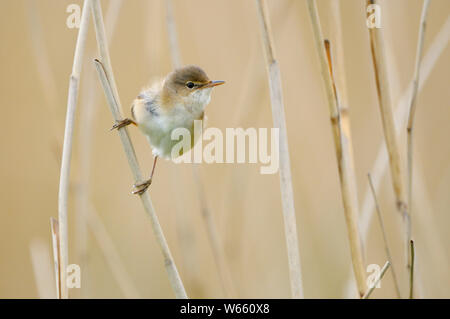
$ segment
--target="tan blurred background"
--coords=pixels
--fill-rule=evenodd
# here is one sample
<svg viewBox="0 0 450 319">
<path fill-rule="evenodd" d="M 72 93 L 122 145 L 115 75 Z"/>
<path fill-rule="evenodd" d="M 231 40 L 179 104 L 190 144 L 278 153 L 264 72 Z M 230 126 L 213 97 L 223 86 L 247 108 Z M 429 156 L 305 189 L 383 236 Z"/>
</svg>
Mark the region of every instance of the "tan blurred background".
<svg viewBox="0 0 450 319">
<path fill-rule="evenodd" d="M 2 114 L 0 141 L 1 150 L 0 163 L 0 298 L 54 297 L 53 263 L 49 217 L 56 217 L 60 162 L 67 94 L 77 31 L 66 26 L 67 6 L 82 1 L 68 0 L 1 0 L 0 99 Z M 82 287 L 71 291 L 71 296 L 87 298 L 121 298 L 125 297 L 174 298 L 163 264 L 163 260 L 140 201 L 130 193 L 133 181 L 117 133 L 108 131 L 113 122 L 92 63 L 96 53 L 94 29 L 91 21 L 81 80 L 72 162 L 69 216 L 70 262 L 82 266 Z M 348 296 L 346 288 L 351 264 L 329 117 L 305 0 L 268 0 L 268 6 L 282 76 L 305 295 L 309 298 L 340 298 Z M 450 0 L 433 0 L 430 5 L 424 51 L 429 73 L 419 94 L 416 119 L 414 199 L 412 217 L 417 254 L 416 297 L 450 298 L 450 204 L 449 89 L 450 71 L 449 28 Z M 207 110 L 208 125 L 224 129 L 228 127 L 272 127 L 272 121 L 266 74 L 255 3 L 251 0 L 218 1 L 204 0 L 195 1 L 173 0 L 173 6 L 183 64 L 199 64 L 211 78 L 225 80 L 226 85 L 216 89 Z M 199 167 L 208 206 L 215 222 L 238 297 L 249 298 L 288 298 L 290 294 L 278 175 L 259 175 L 259 164 L 203 164 Z M 196 298 L 221 298 L 224 294 L 202 216 L 198 190 L 191 165 L 160 161 L 150 193 L 189 296 Z M 111 58 L 124 110 L 129 116 L 129 105 L 140 89 L 154 78 L 165 76 L 172 69 L 167 35 L 165 2 L 161 0 L 101 1 L 107 30 L 113 34 L 110 43 Z M 364 0 L 341 1 L 346 73 L 360 208 L 368 192 L 367 173 L 371 172 L 383 139 L 365 18 Z M 382 2 L 382 25 L 386 37 L 393 102 L 397 106 L 412 79 L 422 0 L 391 0 Z M 403 262 L 401 220 L 395 209 L 390 177 L 386 169 L 378 192 L 396 269 L 401 278 L 402 290 L 406 296 L 407 282 Z M 374 217 L 368 229 L 364 264 L 384 264 L 386 260 L 380 228 Z M 132 127 L 131 134 L 142 167 L 147 175 L 152 165 L 151 150 L 144 137 Z M 331 0 L 318 0 L 319 11 L 324 33 L 334 43 L 333 25 L 330 21 Z M 390 270 L 372 297 L 396 297 Z M 109 261 L 112 246 L 121 262 Z M 405 139 L 402 133 L 401 146 L 405 150 Z M 94 213 L 99 219 L 85 218 Z"/>
</svg>

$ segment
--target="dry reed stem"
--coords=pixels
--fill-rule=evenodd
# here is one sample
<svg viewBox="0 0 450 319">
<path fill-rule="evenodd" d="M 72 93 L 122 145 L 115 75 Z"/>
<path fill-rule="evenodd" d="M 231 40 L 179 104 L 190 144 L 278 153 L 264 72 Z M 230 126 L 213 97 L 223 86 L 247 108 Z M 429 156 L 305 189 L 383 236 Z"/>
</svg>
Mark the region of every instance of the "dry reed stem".
<svg viewBox="0 0 450 319">
<path fill-rule="evenodd" d="M 69 296 L 66 280 L 66 269 L 68 265 L 68 260 L 69 256 L 68 249 L 68 200 L 69 186 L 70 170 L 75 114 L 77 104 L 79 83 L 83 57 L 87 35 L 91 0 L 85 0 L 83 7 L 80 27 L 76 44 L 72 72 L 70 78 L 67 107 L 61 168 L 58 201 L 58 212 L 59 232 L 60 240 L 59 247 L 61 255 L 60 265 L 61 285 L 61 298 L 66 300 Z"/>
<path fill-rule="evenodd" d="M 420 92 L 440 57 L 450 41 L 450 19 L 448 17 L 438 33 L 434 38 L 430 47 L 424 56 L 420 71 L 421 75 L 419 83 L 418 92 Z M 396 135 L 398 139 L 401 133 L 405 131 L 407 123 L 408 110 L 410 95 L 413 85 L 413 80 L 411 80 L 408 86 L 404 91 L 397 105 L 395 117 L 396 121 Z M 374 213 L 374 204 L 370 189 L 365 192 L 361 210 L 360 226 L 364 246 L 367 242 L 368 238 L 368 232 Z M 378 191 L 387 167 L 388 157 L 386 150 L 382 144 L 378 150 L 377 155 L 371 170 L 373 179 L 373 184 L 376 191 Z M 345 290 L 349 296 L 352 283 L 352 278 L 348 278 Z M 423 192 L 418 192 L 418 194 L 423 195 Z M 441 244 L 437 240 L 436 245 Z M 429 204 L 427 207 L 431 207 Z M 418 185 L 421 186 L 420 182 Z"/>
<path fill-rule="evenodd" d="M 373 284 L 362 297 L 362 299 L 368 299 L 376 287 L 379 282 L 380 282 L 390 265 L 391 265 L 389 261 L 387 261 L 383 267 L 380 273 L 380 274 Z"/>
<path fill-rule="evenodd" d="M 415 255 L 415 251 L 414 242 L 412 239 L 410 242 L 410 254 L 411 258 L 410 262 L 411 266 L 410 277 L 410 284 L 409 299 L 413 299 L 414 289 L 414 271 Z"/>
<path fill-rule="evenodd" d="M 331 26 L 330 31 L 333 35 L 335 40 L 333 45 L 335 54 L 334 55 L 335 82 L 336 84 L 338 99 L 340 103 L 339 107 L 341 112 L 341 118 L 343 129 L 344 127 L 344 118 L 348 118 L 347 114 L 348 106 L 348 95 L 346 77 L 346 70 L 344 60 L 344 43 L 342 27 L 341 11 L 340 4 L 340 0 L 331 0 L 330 4 L 331 8 L 331 16 L 330 14 Z"/>
<path fill-rule="evenodd" d="M 172 0 L 166 0 L 166 20 L 168 35 L 172 65 L 174 69 L 181 67 L 182 63 L 181 56 L 179 48 L 177 35 L 176 26 L 173 10 L 173 5 Z"/>
<path fill-rule="evenodd" d="M 35 280 L 39 298 L 42 299 L 49 299 L 54 298 L 54 294 L 53 277 L 56 274 L 52 268 L 51 261 L 51 256 L 50 251 L 48 247 L 48 243 L 41 239 L 33 239 L 30 244 L 30 254 L 33 272 Z"/>
<path fill-rule="evenodd" d="M 59 227 L 58 222 L 55 218 L 50 218 L 51 231 L 52 237 L 52 242 L 54 262 L 55 281 L 56 285 L 56 297 L 57 299 L 61 299 L 61 265 L 60 261 L 61 259 L 60 248 Z"/>
<path fill-rule="evenodd" d="M 411 97 L 411 101 L 409 109 L 408 121 L 407 128 L 407 158 L 408 180 L 408 205 L 411 215 L 412 205 L 412 188 L 413 174 L 412 170 L 413 164 L 413 136 L 414 120 L 416 109 L 416 102 L 417 96 L 420 77 L 420 70 L 422 59 L 423 50 L 426 26 L 426 19 L 430 0 L 424 0 L 420 22 L 418 41 L 417 45 L 415 66 L 413 80 L 413 87 Z"/>
<path fill-rule="evenodd" d="M 326 92 L 328 104 L 336 154 L 339 172 L 339 178 L 341 189 L 341 194 L 343 203 L 351 254 L 353 269 L 360 298 L 365 293 L 365 272 L 360 237 L 357 220 L 358 214 L 358 207 L 356 185 L 354 181 L 354 174 L 351 163 L 352 154 L 350 152 L 347 141 L 343 133 L 339 109 L 339 103 L 333 77 L 331 54 L 330 50 L 326 48 L 323 43 L 323 38 L 316 3 L 312 0 L 308 0 L 307 2 L 313 30 L 313 34 L 317 51 L 319 57 L 322 77 Z"/>
<path fill-rule="evenodd" d="M 119 254 L 101 219 L 92 206 L 87 215 L 88 219 L 88 225 L 98 243 L 107 263 L 111 270 L 113 275 L 126 298 L 132 298 L 130 299 L 140 298 L 140 294 L 133 283 L 133 281 L 121 259 Z"/>
<path fill-rule="evenodd" d="M 83 123 L 83 130 L 80 131 L 80 139 L 79 148 L 81 156 L 80 162 L 81 172 L 81 181 L 78 191 L 76 212 L 77 224 L 77 254 L 85 278 L 87 269 L 84 265 L 86 254 L 86 240 L 85 227 L 80 226 L 87 224 L 85 212 L 89 211 L 89 185 L 88 181 L 90 173 L 90 164 L 93 121 L 96 108 L 96 93 L 94 83 L 95 69 L 88 69 L 85 74 L 86 80 L 83 82 L 81 90 L 88 92 L 84 96 L 87 101 L 81 101 L 81 105 L 84 105 L 80 113 L 81 123 Z M 50 117 L 55 117 L 57 112 L 56 107 L 57 96 L 55 80 L 49 64 L 48 53 L 44 45 L 44 38 L 41 19 L 39 19 L 38 8 L 33 0 L 28 9 L 32 42 L 41 81 L 46 89 L 45 94 L 46 101 L 45 105 L 49 107 L 48 112 Z M 41 279 L 45 267 L 41 264 L 44 262 L 44 248 L 37 243 L 32 243 L 31 252 L 34 270 L 40 298 L 49 298 L 49 293 L 45 292 L 44 283 L 49 280 Z M 108 27 L 107 38 L 111 38 L 117 18 L 123 0 L 110 1 L 106 17 L 105 22 Z M 116 278 L 119 283 L 125 296 L 129 298 L 136 298 L 138 294 L 129 292 L 137 291 L 135 288 L 125 290 L 126 284 L 120 284 L 121 280 Z M 113 245 L 115 244 L 110 241 L 104 244 L 100 241 L 106 237 L 94 233 L 101 249 Z M 118 267 L 114 264 L 108 264 L 113 269 L 113 273 L 117 278 L 121 271 L 114 271 Z M 91 230 L 95 233 L 96 225 L 92 225 Z M 108 255 L 108 251 L 103 251 L 104 255 Z M 113 258 L 106 258 L 107 263 Z M 82 292 L 86 293 L 86 285 Z M 111 249 L 117 250 L 112 246 Z"/>
<path fill-rule="evenodd" d="M 390 262 L 392 268 L 392 272 L 396 293 L 398 298 L 401 298 L 401 294 L 399 285 L 397 277 L 394 269 L 391 252 L 390 251 L 386 232 L 382 216 L 381 211 L 373 184 L 372 179 L 370 174 L 368 174 L 368 178 L 370 189 L 371 189 L 379 222 L 382 233 L 384 245 L 385 252 L 389 262 Z"/>
<path fill-rule="evenodd" d="M 96 34 L 100 57 L 100 60 L 96 60 L 95 63 L 108 103 L 115 121 L 122 120 L 122 109 L 114 78 L 109 56 L 109 53 L 100 4 L 99 0 L 93 0 L 93 15 Z M 180 277 L 163 232 L 153 206 L 148 190 L 140 196 L 143 205 L 146 212 L 150 218 L 152 229 L 163 256 L 164 262 L 171 286 L 177 298 L 187 298 L 186 292 Z M 117 130 L 124 148 L 134 179 L 136 183 L 141 182 L 143 178 L 136 156 L 134 148 L 129 136 L 127 128 Z"/>
<path fill-rule="evenodd" d="M 353 143 L 351 131 L 350 116 L 350 107 L 348 97 L 348 93 L 346 77 L 346 72 L 344 54 L 344 41 L 342 27 L 340 0 L 331 0 L 331 25 L 333 26 L 330 31 L 334 36 L 334 66 L 334 81 L 336 89 L 338 106 L 340 114 L 340 119 L 342 139 L 345 143 L 348 150 L 349 157 L 348 168 L 349 179 L 348 180 L 350 189 L 354 190 L 356 197 L 355 199 L 358 204 L 356 176 L 354 161 Z M 364 258 L 364 247 L 362 244 L 362 254 Z"/>
<path fill-rule="evenodd" d="M 226 297 L 237 298 L 237 294 L 229 268 L 226 259 L 222 243 L 219 237 L 215 221 L 208 204 L 201 176 L 197 165 L 192 165 L 194 180 L 196 184 L 201 208 L 201 215 L 205 223 L 207 233 L 211 246 L 214 258 L 217 266 L 222 287 Z M 173 12 L 173 5 L 171 0 L 166 0 L 166 19 L 172 64 L 174 69 L 180 68 L 182 64 L 181 56 L 179 48 L 174 15 Z"/>
<path fill-rule="evenodd" d="M 280 137 L 279 141 L 280 155 L 280 186 L 282 203 L 289 268 L 292 298 L 304 298 L 302 283 L 302 279 L 300 259 L 294 203 L 294 199 L 291 174 L 287 132 L 282 94 L 281 79 L 279 66 L 275 56 L 267 7 L 264 0 L 256 0 L 260 25 L 262 39 L 266 60 L 271 101 L 273 122 L 275 128 L 279 128 Z"/>
<path fill-rule="evenodd" d="M 426 26 L 426 19 L 429 6 L 431 0 L 424 0 L 420 22 L 419 35 L 416 54 L 416 59 L 413 80 L 413 86 L 407 126 L 407 159 L 408 181 L 408 202 L 410 213 L 411 215 L 412 205 L 412 195 L 413 173 L 413 136 L 414 120 L 416 108 L 416 102 L 418 91 L 423 50 Z M 414 243 L 412 239 L 410 241 L 411 245 L 410 256 L 411 260 L 410 263 L 411 267 L 410 274 L 410 291 L 409 298 L 413 299 L 414 287 Z"/>
<path fill-rule="evenodd" d="M 446 48 L 450 40 L 450 16 L 446 21 L 441 29 L 435 37 L 429 49 L 423 59 L 420 72 L 421 76 L 418 86 L 418 92 L 420 92 L 440 57 Z M 396 126 L 396 135 L 398 139 L 406 128 L 407 124 L 408 108 L 411 94 L 410 93 L 413 88 L 413 78 L 410 83 L 401 96 L 396 109 L 395 119 L 397 119 Z M 385 171 L 387 166 L 387 156 L 385 148 L 381 145 L 378 150 L 377 156 L 371 170 L 373 178 L 373 182 L 376 190 L 378 191 Z M 365 234 L 364 239 L 364 243 L 367 239 L 367 235 L 373 213 L 374 212 L 373 207 L 374 204 L 369 189 L 365 194 L 362 207 L 361 226 L 362 233 Z"/>
<path fill-rule="evenodd" d="M 400 158 L 400 151 L 397 140 L 390 88 L 388 73 L 388 68 L 386 58 L 385 42 L 381 30 L 377 28 L 369 28 L 371 48 L 377 92 L 386 145 L 388 152 L 392 182 L 398 211 L 402 214 L 405 226 L 405 233 L 406 239 L 405 243 L 409 243 L 411 236 L 411 223 L 407 205 L 406 190 L 403 178 L 403 167 Z M 407 269 L 409 270 L 409 250 L 406 244 Z M 375 4 L 375 0 L 367 0 L 367 5 Z"/>
<path fill-rule="evenodd" d="M 84 95 L 85 99 L 79 102 L 85 106 L 81 108 L 80 120 L 83 125 L 83 130 L 80 131 L 80 137 L 79 148 L 81 156 L 80 161 L 81 181 L 77 193 L 77 204 L 76 208 L 77 228 L 77 254 L 85 279 L 87 270 L 84 266 L 85 262 L 86 252 L 85 227 L 80 227 L 87 223 L 85 214 L 89 209 L 88 189 L 89 185 L 88 181 L 90 173 L 90 165 L 92 134 L 93 123 L 96 107 L 96 93 L 94 84 L 95 76 L 95 69 L 88 69 L 85 75 L 86 80 L 83 81 L 81 90 L 88 93 Z M 45 43 L 42 28 L 42 21 L 39 19 L 38 8 L 33 0 L 28 8 L 33 47 L 41 80 L 40 82 L 49 90 L 45 90 L 46 101 L 45 105 L 49 107 L 48 112 L 50 117 L 56 115 L 55 102 L 58 101 L 54 76 L 49 64 L 48 53 L 43 43 Z M 106 16 L 107 38 L 111 39 L 117 17 L 123 0 L 110 0 Z M 97 240 L 101 240 L 102 236 L 96 236 Z M 82 293 L 86 293 L 86 285 L 82 291 Z M 108 265 L 113 269 L 114 265 Z M 33 250 L 32 255 L 37 253 Z M 57 136 L 54 140 L 58 140 Z"/>
<path fill-rule="evenodd" d="M 335 72 L 334 80 L 336 88 L 338 101 L 338 105 L 340 113 L 340 119 L 342 130 L 343 138 L 347 143 L 350 156 L 349 173 L 352 175 L 349 181 L 354 184 L 350 187 L 357 190 L 356 183 L 354 160 L 349 112 L 349 106 L 346 76 L 346 70 L 344 60 L 344 42 L 342 28 L 342 24 L 340 4 L 340 0 L 331 0 L 331 22 L 333 27 L 331 31 L 334 35 L 335 40 L 334 43 L 334 66 Z"/>
<path fill-rule="evenodd" d="M 76 213 L 76 255 L 79 261 L 79 265 L 83 270 L 84 278 L 88 278 L 87 243 L 87 229 L 89 221 L 88 215 L 92 204 L 89 197 L 91 185 L 89 181 L 91 173 L 91 163 L 94 138 L 92 138 L 94 125 L 98 109 L 97 101 L 99 96 L 96 89 L 97 74 L 95 68 L 88 68 L 84 74 L 84 79 L 80 90 L 86 93 L 82 95 L 80 114 L 80 122 L 83 128 L 79 133 L 79 141 L 78 145 L 79 163 L 80 170 L 75 207 Z M 123 1 L 121 0 L 110 0 L 106 15 L 105 16 L 106 35 L 109 44 L 115 29 L 117 20 Z M 89 286 L 86 282 L 80 292 L 83 296 L 87 296 L 89 292 Z M 96 49 L 88 56 L 93 59 L 98 54 Z M 114 268 L 114 265 L 109 266 Z"/>
<path fill-rule="evenodd" d="M 185 290 L 177 269 L 171 254 L 166 240 L 157 216 L 155 212 L 148 192 L 144 192 L 140 197 L 146 212 L 149 216 L 154 234 L 162 252 L 167 273 L 173 290 L 177 298 L 187 298 Z M 106 69 L 99 60 L 95 60 L 95 64 L 109 105 L 115 121 L 120 121 L 122 117 L 119 104 L 117 103 L 108 77 L 106 73 Z M 137 183 L 143 180 L 139 165 L 135 153 L 134 148 L 129 137 L 126 127 L 119 130 L 119 134 L 135 181 Z"/>
</svg>

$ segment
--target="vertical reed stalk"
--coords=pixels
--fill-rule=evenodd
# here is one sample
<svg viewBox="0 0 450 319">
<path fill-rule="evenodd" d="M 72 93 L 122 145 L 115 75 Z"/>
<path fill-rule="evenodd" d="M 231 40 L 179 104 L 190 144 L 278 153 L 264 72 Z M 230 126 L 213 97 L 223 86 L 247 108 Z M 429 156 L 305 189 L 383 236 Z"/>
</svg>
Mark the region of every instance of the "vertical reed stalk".
<svg viewBox="0 0 450 319">
<path fill-rule="evenodd" d="M 148 192 L 144 192 L 140 197 L 146 212 L 150 218 L 153 231 L 162 253 L 163 254 L 164 262 L 172 288 L 177 298 L 181 298 L 186 299 L 187 297 L 184 287 L 173 259 L 165 237 L 154 209 Z M 106 73 L 106 69 L 99 60 L 95 60 L 95 64 L 109 105 L 114 118 L 116 121 L 120 121 L 122 117 L 119 104 L 116 102 L 108 76 Z M 121 128 L 119 133 L 134 179 L 137 183 L 143 180 L 142 175 L 135 153 L 134 148 L 129 137 L 128 132 L 126 128 Z"/>
<path fill-rule="evenodd" d="M 202 217 L 204 221 L 215 261 L 217 266 L 221 284 L 226 296 L 229 297 L 236 298 L 237 296 L 230 270 L 227 263 L 222 244 L 219 237 L 214 217 L 209 208 L 198 166 L 194 165 L 192 167 L 193 170 L 194 180 L 196 184 L 202 212 Z M 181 56 L 178 43 L 175 20 L 173 12 L 173 5 L 171 0 L 166 0 L 166 17 L 171 56 L 173 68 L 180 68 L 182 64 Z"/>
<path fill-rule="evenodd" d="M 256 0 L 261 32 L 267 67 L 274 127 L 279 129 L 280 137 L 279 141 L 280 155 L 280 186 L 283 210 L 284 224 L 288 258 L 292 298 L 303 298 L 304 294 L 303 291 L 300 259 L 294 203 L 294 199 L 291 174 L 287 132 L 282 93 L 281 79 L 279 66 L 275 56 L 268 11 L 264 0 Z"/>
<path fill-rule="evenodd" d="M 420 72 L 421 76 L 418 85 L 418 92 L 419 94 L 424 85 L 450 41 L 450 17 L 449 17 L 433 40 L 421 63 Z M 397 118 L 396 127 L 396 135 L 398 139 L 403 131 L 404 132 L 407 126 L 408 108 L 410 104 L 410 92 L 412 92 L 414 83 L 414 76 L 408 86 L 403 92 L 396 108 L 395 120 Z M 387 157 L 385 148 L 381 145 L 378 150 L 376 159 L 371 169 L 374 187 L 378 191 L 387 166 Z M 373 216 L 373 207 L 374 203 L 369 190 L 365 193 L 362 208 L 361 228 L 363 234 L 367 234 L 371 219 Z M 364 242 L 368 238 L 365 235 Z"/>
<path fill-rule="evenodd" d="M 419 33 L 416 53 L 416 57 L 414 73 L 413 80 L 413 86 L 409 111 L 407 129 L 407 154 L 408 182 L 408 206 L 411 214 L 412 206 L 412 202 L 413 164 L 413 136 L 414 120 L 416 109 L 416 102 L 418 91 L 420 77 L 420 71 L 422 59 L 424 41 L 426 26 L 426 19 L 430 0 L 424 0 L 420 23 Z"/>
<path fill-rule="evenodd" d="M 179 48 L 177 36 L 176 25 L 174 16 L 173 11 L 173 5 L 172 0 L 166 0 L 166 20 L 170 49 L 171 58 L 172 62 L 172 65 L 174 69 L 181 67 L 182 63 L 181 60 L 181 56 Z"/>
<path fill-rule="evenodd" d="M 61 287 L 61 298 L 66 300 L 69 296 L 66 281 L 66 269 L 68 265 L 68 260 L 69 256 L 68 249 L 68 198 L 71 158 L 75 117 L 75 113 L 77 104 L 79 83 L 83 57 L 87 35 L 91 0 L 85 0 L 83 7 L 81 22 L 76 44 L 72 72 L 70 78 L 66 118 L 65 125 L 65 129 L 61 167 L 58 201 L 58 212 L 59 232 L 60 240 L 59 247 L 61 255 L 60 265 Z"/>
<path fill-rule="evenodd" d="M 348 97 L 348 91 L 346 77 L 346 71 L 344 57 L 344 40 L 342 28 L 341 9 L 340 4 L 341 0 L 331 0 L 331 19 L 332 27 L 330 31 L 334 36 L 335 40 L 333 45 L 335 54 L 333 55 L 334 59 L 334 76 L 333 80 L 335 84 L 338 105 L 340 117 L 342 140 L 346 145 L 349 162 L 347 162 L 349 178 L 348 177 L 349 187 L 355 196 L 355 200 L 357 204 L 356 211 L 359 217 L 358 206 L 359 208 L 354 160 L 353 143 L 351 131 L 350 115 L 350 107 Z M 363 258 L 364 256 L 364 245 L 361 244 Z"/>
<path fill-rule="evenodd" d="M 79 261 L 79 265 L 83 270 L 83 279 L 82 283 L 83 287 L 80 292 L 82 298 L 89 297 L 89 282 L 88 243 L 87 229 L 89 222 L 89 215 L 92 205 L 90 197 L 91 185 L 90 181 L 92 153 L 94 147 L 92 138 L 98 111 L 98 100 L 99 96 L 96 88 L 95 81 L 98 81 L 95 68 L 89 68 L 84 73 L 85 79 L 82 84 L 81 89 L 85 93 L 81 101 L 80 118 L 80 122 L 83 123 L 83 128 L 79 133 L 78 151 L 79 157 L 79 165 L 80 169 L 75 208 L 76 212 L 76 255 Z M 106 35 L 109 43 L 114 33 L 117 22 L 117 18 L 120 12 L 123 2 L 122 0 L 110 0 L 105 17 L 105 26 L 107 31 Z M 96 47 L 89 55 L 89 59 L 93 59 L 97 54 Z M 98 246 L 102 247 L 101 242 Z"/>
<path fill-rule="evenodd" d="M 334 67 L 334 80 L 336 88 L 338 106 L 340 113 L 340 120 L 342 128 L 342 137 L 346 142 L 350 156 L 349 170 L 351 175 L 350 181 L 353 185 L 350 187 L 356 191 L 357 190 L 356 183 L 354 160 L 349 112 L 349 104 L 346 77 L 346 70 L 344 60 L 344 41 L 342 29 L 342 24 L 340 4 L 340 0 L 331 0 L 331 14 L 332 32 L 335 38 L 334 45 Z"/>
<path fill-rule="evenodd" d="M 343 204 L 352 260 L 353 269 L 356 281 L 359 297 L 363 295 L 366 289 L 364 265 L 360 237 L 357 220 L 358 214 L 358 207 L 356 187 L 352 165 L 352 157 L 347 138 L 343 133 L 338 98 L 336 92 L 336 85 L 334 84 L 332 63 L 331 58 L 331 53 L 326 44 L 330 42 L 325 42 L 325 46 L 320 24 L 317 8 L 314 0 L 308 0 L 307 2 L 313 30 L 313 34 L 321 68 L 321 74 L 326 92 L 328 104 L 336 154 L 339 172 L 339 177 Z"/>
<path fill-rule="evenodd" d="M 370 174 L 368 174 L 369 185 L 372 192 L 373 197 L 375 204 L 375 206 L 382 233 L 385 251 L 387 257 L 389 262 L 390 262 L 392 268 L 392 272 L 397 298 L 401 299 L 401 294 L 399 285 L 394 266 L 393 265 L 392 256 L 390 250 L 383 220 L 380 207 L 377 198 L 374 186 L 373 185 L 372 179 Z"/>
<path fill-rule="evenodd" d="M 420 71 L 421 77 L 418 86 L 418 94 L 421 91 L 428 78 L 448 44 L 450 40 L 450 18 L 447 18 L 437 35 L 434 38 L 430 47 L 424 56 Z M 403 131 L 404 132 L 407 126 L 408 108 L 410 101 L 410 95 L 413 85 L 413 80 L 411 80 L 408 86 L 403 92 L 400 98 L 397 106 L 395 115 L 396 123 L 396 135 L 398 139 Z M 363 245 L 367 242 L 369 230 L 374 213 L 374 202 L 369 188 L 365 193 L 363 202 L 361 208 L 360 226 L 363 241 Z M 377 192 L 381 186 L 381 182 L 386 171 L 388 158 L 386 150 L 382 144 L 378 149 L 376 158 L 371 169 L 374 187 Z M 352 278 L 348 278 L 345 289 L 348 296 L 350 291 L 352 283 Z M 435 241 L 435 246 L 440 245 L 440 241 Z M 418 192 L 418 194 L 423 195 L 423 192 Z"/>
<path fill-rule="evenodd" d="M 60 248 L 59 243 L 60 245 L 59 227 L 58 222 L 55 218 L 50 218 L 51 231 L 52 237 L 52 242 L 54 262 L 55 281 L 56 285 L 56 297 L 57 299 L 61 299 L 61 265 L 60 261 L 61 259 Z"/>
<path fill-rule="evenodd" d="M 408 243 L 405 247 L 406 251 L 407 269 L 409 270 L 410 266 L 409 261 L 409 243 L 411 236 L 411 223 L 407 205 L 406 190 L 403 178 L 403 167 L 400 158 L 400 152 L 397 139 L 391 98 L 387 64 L 386 57 L 385 43 L 381 29 L 375 28 L 370 28 L 369 30 L 372 56 L 374 68 L 375 79 L 383 127 L 385 141 L 389 156 L 390 169 L 394 192 L 398 211 L 402 214 L 405 226 L 406 243 Z M 375 0 L 367 0 L 367 5 L 374 4 Z"/>
<path fill-rule="evenodd" d="M 411 266 L 410 277 L 410 285 L 409 298 L 412 299 L 413 299 L 414 291 L 414 271 L 415 255 L 415 251 L 414 242 L 412 239 L 410 242 L 410 254 L 411 258 L 410 262 Z"/>
<path fill-rule="evenodd" d="M 450 40 L 450 18 L 447 19 L 443 26 L 433 40 L 428 51 L 426 53 L 421 64 L 420 72 L 421 76 L 418 85 L 418 92 L 419 94 L 428 78 L 448 44 Z M 404 132 L 407 126 L 408 109 L 410 102 L 410 92 L 412 92 L 414 83 L 414 76 L 408 86 L 404 91 L 398 103 L 396 110 L 395 118 L 397 119 L 396 128 L 397 126 L 396 135 L 398 139 L 403 131 Z M 387 156 L 384 147 L 380 146 L 375 160 L 371 170 L 373 178 L 373 183 L 376 190 L 380 187 L 383 176 L 387 166 Z M 373 201 L 371 197 L 370 190 L 365 193 L 362 209 L 361 228 L 363 234 L 367 234 L 367 231 L 370 225 L 370 221 L 373 216 Z"/>
<path fill-rule="evenodd" d="M 95 63 L 107 100 L 109 106 L 111 110 L 114 120 L 118 121 L 122 119 L 122 109 L 110 61 L 108 48 L 101 8 L 99 0 L 93 0 L 92 10 L 96 34 L 100 57 L 100 60 L 96 60 Z M 188 298 L 169 248 L 152 203 L 149 193 L 145 192 L 140 197 L 146 213 L 149 215 L 153 231 L 162 253 L 167 273 L 173 290 L 177 298 Z M 122 143 L 136 184 L 144 179 L 143 178 L 136 156 L 134 148 L 129 136 L 127 128 L 117 130 Z"/>
<path fill-rule="evenodd" d="M 420 22 L 418 41 L 417 45 L 415 66 L 413 80 L 413 86 L 409 111 L 407 129 L 407 158 L 408 180 L 408 204 L 411 215 L 412 205 L 412 195 L 413 173 L 413 136 L 414 120 L 416 108 L 416 102 L 418 91 L 423 50 L 426 26 L 426 19 L 429 6 L 431 0 L 424 0 Z M 414 290 L 413 286 L 414 278 L 414 241 L 409 237 L 411 246 L 410 255 L 411 260 L 410 263 L 411 267 L 410 272 L 410 292 L 409 296 L 412 300 Z"/>
</svg>

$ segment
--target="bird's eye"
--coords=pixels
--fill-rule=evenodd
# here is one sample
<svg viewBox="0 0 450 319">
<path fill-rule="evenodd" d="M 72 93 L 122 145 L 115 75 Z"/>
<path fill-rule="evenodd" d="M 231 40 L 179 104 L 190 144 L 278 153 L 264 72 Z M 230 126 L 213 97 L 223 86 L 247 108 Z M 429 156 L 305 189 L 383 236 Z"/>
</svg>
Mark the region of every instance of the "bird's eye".
<svg viewBox="0 0 450 319">
<path fill-rule="evenodd" d="M 186 83 L 186 86 L 190 89 L 194 88 L 195 84 L 194 83 L 189 81 L 189 82 Z"/>
</svg>

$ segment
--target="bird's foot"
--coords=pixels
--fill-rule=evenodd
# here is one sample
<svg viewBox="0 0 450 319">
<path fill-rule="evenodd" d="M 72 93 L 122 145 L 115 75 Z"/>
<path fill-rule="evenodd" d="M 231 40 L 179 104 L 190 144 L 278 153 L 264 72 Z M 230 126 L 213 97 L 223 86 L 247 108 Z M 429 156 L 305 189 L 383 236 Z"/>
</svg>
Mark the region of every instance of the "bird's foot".
<svg viewBox="0 0 450 319">
<path fill-rule="evenodd" d="M 152 183 L 152 179 L 150 177 L 150 179 L 145 181 L 141 183 L 134 184 L 132 187 L 136 189 L 131 193 L 137 195 L 142 195 L 148 188 L 151 184 Z"/>
<path fill-rule="evenodd" d="M 115 129 L 120 129 L 129 125 L 132 124 L 136 126 L 137 126 L 137 123 L 131 119 L 127 118 L 124 119 L 119 121 L 118 120 L 114 126 L 110 129 L 111 131 Z"/>
</svg>

